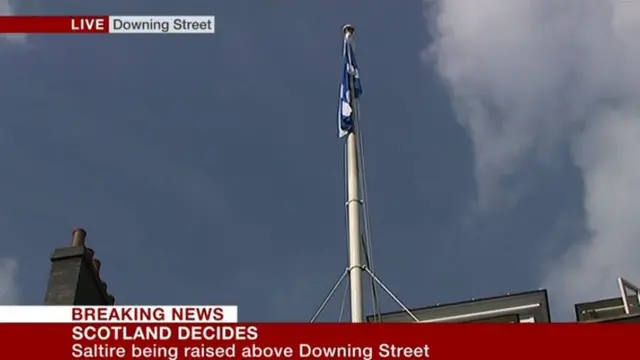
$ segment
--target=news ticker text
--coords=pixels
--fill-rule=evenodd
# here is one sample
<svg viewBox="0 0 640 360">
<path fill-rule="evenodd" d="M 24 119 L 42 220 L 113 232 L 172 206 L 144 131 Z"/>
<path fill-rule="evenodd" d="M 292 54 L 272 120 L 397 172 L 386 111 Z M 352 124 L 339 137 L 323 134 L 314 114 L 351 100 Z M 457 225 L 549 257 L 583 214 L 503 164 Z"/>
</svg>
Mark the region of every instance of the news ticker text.
<svg viewBox="0 0 640 360">
<path fill-rule="evenodd" d="M 84 345 L 77 343 L 72 346 L 72 357 L 80 359 L 115 359 L 119 358 L 164 359 L 172 360 L 187 359 L 228 359 L 245 358 L 300 359 L 359 359 L 363 360 L 382 359 L 414 359 L 429 358 L 429 346 L 425 345 L 418 347 L 407 347 L 384 343 L 376 346 L 355 346 L 351 345 L 339 346 L 319 346 L 306 343 L 302 343 L 295 346 L 264 346 L 255 344 L 245 345 L 229 344 L 231 345 L 212 346 L 205 343 L 195 346 L 169 346 L 154 344 L 148 346 L 132 343 L 128 346 L 102 344 Z"/>
<path fill-rule="evenodd" d="M 255 343 L 259 338 L 258 326 L 228 325 L 181 325 L 177 326 L 159 325 L 102 325 L 98 326 L 82 324 L 74 326 L 72 330 L 72 357 L 82 359 L 132 358 L 177 360 L 186 359 L 223 358 L 227 359 L 242 358 L 268 358 L 323 359 L 330 358 L 367 360 L 393 358 L 429 358 L 429 346 L 426 344 L 418 346 L 403 346 L 391 343 L 382 343 L 375 346 L 362 346 L 347 344 L 340 346 L 323 346 L 307 342 L 297 344 L 293 346 L 269 346 Z M 185 344 L 180 346 L 172 344 Z"/>
</svg>

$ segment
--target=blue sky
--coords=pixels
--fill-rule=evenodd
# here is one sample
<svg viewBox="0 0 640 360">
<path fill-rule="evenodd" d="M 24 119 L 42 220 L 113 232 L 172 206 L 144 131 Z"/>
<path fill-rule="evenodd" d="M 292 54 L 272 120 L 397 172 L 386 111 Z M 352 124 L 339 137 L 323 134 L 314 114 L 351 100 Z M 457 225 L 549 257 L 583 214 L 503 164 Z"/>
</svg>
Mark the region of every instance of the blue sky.
<svg viewBox="0 0 640 360">
<path fill-rule="evenodd" d="M 103 262 L 102 274 L 119 304 L 238 304 L 242 321 L 308 320 L 346 264 L 343 177 L 343 142 L 336 137 L 336 115 L 340 69 L 342 24 L 353 23 L 357 28 L 357 52 L 364 89 L 361 105 L 374 256 L 378 275 L 410 308 L 549 286 L 553 310 L 561 319 L 570 317 L 573 302 L 593 300 L 613 293 L 615 276 L 639 270 L 632 258 L 623 255 L 637 250 L 636 227 L 620 233 L 606 233 L 618 220 L 596 215 L 608 206 L 617 215 L 640 203 L 620 187 L 615 199 L 597 192 L 610 177 L 623 176 L 624 185 L 635 179 L 623 155 L 633 150 L 608 151 L 604 139 L 618 144 L 616 134 L 633 130 L 637 108 L 625 105 L 640 94 L 622 80 L 639 74 L 626 71 L 639 52 L 616 53 L 625 63 L 604 64 L 598 48 L 584 40 L 578 61 L 563 55 L 540 64 L 526 56 L 541 43 L 526 32 L 545 13 L 563 34 L 561 15 L 575 12 L 578 5 L 543 9 L 534 17 L 512 5 L 503 13 L 489 11 L 505 1 L 496 0 L 464 10 L 460 0 L 428 1 L 201 1 L 58 1 L 54 4 L 33 0 L 0 5 L 2 11 L 23 14 L 200 14 L 217 16 L 215 36 L 35 36 L 0 40 L 0 67 L 4 86 L 0 87 L 0 183 L 0 290 L 8 291 L 2 301 L 42 304 L 52 248 L 66 245 L 75 226 L 87 228 L 89 243 Z M 552 55 L 565 42 L 587 38 L 581 31 L 599 23 L 606 30 L 609 9 L 590 2 L 572 33 L 542 48 Z M 580 82 L 597 66 L 615 66 L 605 95 L 579 90 L 600 89 L 602 84 Z M 590 126 L 594 106 L 597 114 L 618 111 L 621 127 L 611 130 Z M 341 306 L 339 295 L 324 313 L 323 320 L 336 320 Z M 588 244 L 615 248 L 611 255 L 599 250 L 583 250 Z M 557 75 L 578 68 L 566 83 L 556 81 Z M 513 46 L 513 50 L 490 51 L 495 44 Z M 385 299 L 383 310 L 396 310 L 391 301 Z M 610 235 L 618 241 L 601 240 L 598 234 Z M 617 158 L 619 167 L 601 167 Z M 627 39 L 613 30 L 609 37 Z M 591 281 L 593 273 L 607 275 Z"/>
</svg>

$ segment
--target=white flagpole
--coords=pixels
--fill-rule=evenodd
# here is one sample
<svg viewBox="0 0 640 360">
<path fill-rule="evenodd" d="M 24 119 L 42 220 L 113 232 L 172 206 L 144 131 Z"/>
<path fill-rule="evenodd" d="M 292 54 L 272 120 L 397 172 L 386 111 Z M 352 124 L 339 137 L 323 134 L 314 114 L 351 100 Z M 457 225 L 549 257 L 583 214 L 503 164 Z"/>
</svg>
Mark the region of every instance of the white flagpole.
<svg viewBox="0 0 640 360">
<path fill-rule="evenodd" d="M 362 276 L 364 271 L 362 262 L 361 233 L 360 225 L 362 201 L 360 197 L 359 180 L 359 166 L 357 146 L 357 107 L 355 102 L 353 78 L 350 78 L 349 88 L 350 99 L 350 103 L 352 107 L 353 130 L 348 134 L 346 139 L 347 147 L 347 199 L 348 221 L 349 265 L 350 289 L 351 317 L 353 323 L 360 323 L 364 321 L 363 309 L 362 282 Z M 346 41 L 353 38 L 356 29 L 351 25 L 345 25 L 342 30 Z"/>
</svg>

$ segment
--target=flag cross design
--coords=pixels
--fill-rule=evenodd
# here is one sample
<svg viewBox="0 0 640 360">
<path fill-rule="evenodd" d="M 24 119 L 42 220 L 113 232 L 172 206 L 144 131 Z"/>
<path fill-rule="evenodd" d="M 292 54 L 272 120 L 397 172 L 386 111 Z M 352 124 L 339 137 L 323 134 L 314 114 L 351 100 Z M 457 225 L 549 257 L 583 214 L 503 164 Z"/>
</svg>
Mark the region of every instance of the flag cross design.
<svg viewBox="0 0 640 360">
<path fill-rule="evenodd" d="M 354 130 L 354 121 L 353 112 L 355 105 L 355 100 L 360 97 L 362 90 L 360 78 L 352 43 L 350 37 L 345 37 L 343 48 L 343 70 L 342 79 L 340 87 L 340 104 L 338 114 L 338 132 L 340 139 Z"/>
</svg>

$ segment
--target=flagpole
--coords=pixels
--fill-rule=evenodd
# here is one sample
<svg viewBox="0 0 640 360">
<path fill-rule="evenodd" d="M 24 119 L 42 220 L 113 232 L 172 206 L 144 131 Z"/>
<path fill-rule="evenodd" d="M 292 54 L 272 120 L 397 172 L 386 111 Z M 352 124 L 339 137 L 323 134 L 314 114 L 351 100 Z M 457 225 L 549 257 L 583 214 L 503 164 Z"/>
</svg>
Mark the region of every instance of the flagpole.
<svg viewBox="0 0 640 360">
<path fill-rule="evenodd" d="M 361 233 L 360 225 L 362 201 L 360 197 L 359 180 L 359 166 L 357 144 L 357 110 L 354 87 L 353 78 L 350 77 L 349 87 L 350 101 L 352 106 L 353 130 L 346 136 L 347 156 L 347 195 L 349 264 L 351 318 L 353 323 L 360 323 L 364 321 L 363 308 L 362 281 L 362 277 L 364 270 L 362 262 Z M 352 41 L 356 29 L 351 25 L 345 25 L 343 28 L 343 33 L 346 40 Z"/>
</svg>

